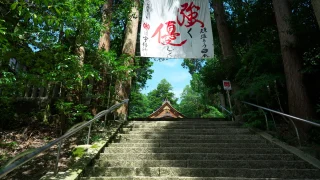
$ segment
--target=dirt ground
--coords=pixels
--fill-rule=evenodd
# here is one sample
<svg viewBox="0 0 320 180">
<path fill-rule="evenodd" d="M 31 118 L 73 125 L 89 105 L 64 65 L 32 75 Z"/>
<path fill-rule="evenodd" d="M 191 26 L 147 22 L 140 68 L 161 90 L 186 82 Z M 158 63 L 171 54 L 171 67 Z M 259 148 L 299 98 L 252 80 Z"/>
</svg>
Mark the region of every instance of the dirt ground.
<svg viewBox="0 0 320 180">
<path fill-rule="evenodd" d="M 8 131 L 2 130 L 0 128 L 0 166 L 3 167 L 11 158 L 15 157 L 25 151 L 40 147 L 46 144 L 59 136 L 54 128 L 47 125 L 32 124 L 27 127 L 23 127 L 16 129 Z M 45 175 L 47 171 L 53 171 L 56 161 L 57 150 L 57 146 L 53 146 L 52 148 L 46 151 L 30 161 L 20 167 L 21 168 L 16 169 L 3 178 L 1 179 L 12 180 L 21 180 L 19 179 L 35 180 L 40 178 Z M 59 164 L 59 170 L 61 171 L 66 170 L 69 162 L 70 162 L 73 148 L 78 144 L 83 144 L 83 139 L 81 139 L 81 134 L 76 137 L 71 137 L 63 143 Z"/>
</svg>

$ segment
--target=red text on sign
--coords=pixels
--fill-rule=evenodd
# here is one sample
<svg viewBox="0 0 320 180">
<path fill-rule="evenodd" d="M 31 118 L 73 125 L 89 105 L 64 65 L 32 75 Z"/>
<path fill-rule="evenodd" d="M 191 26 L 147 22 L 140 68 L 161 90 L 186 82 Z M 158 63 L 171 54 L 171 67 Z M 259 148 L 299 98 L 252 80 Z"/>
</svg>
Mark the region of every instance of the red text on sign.
<svg viewBox="0 0 320 180">
<path fill-rule="evenodd" d="M 167 25 L 166 30 L 167 30 L 167 34 L 163 35 L 162 37 L 161 32 L 161 31 L 164 25 L 161 23 L 158 27 L 155 32 L 152 36 L 152 38 L 156 36 L 158 33 L 158 43 L 160 43 L 164 45 L 168 45 L 167 44 L 174 46 L 181 46 L 186 43 L 187 40 L 183 40 L 182 42 L 178 43 L 172 43 L 172 41 L 176 40 L 179 35 L 180 37 L 180 33 L 176 32 L 176 22 L 174 21 L 169 21 L 165 24 Z M 164 41 L 161 41 L 162 40 Z"/>
<path fill-rule="evenodd" d="M 183 8 L 179 9 L 178 10 L 178 11 L 182 16 L 183 17 L 181 21 L 180 22 L 178 15 L 177 17 L 177 21 L 180 26 L 181 26 L 185 24 L 185 19 L 186 19 L 188 24 L 184 25 L 187 27 L 190 27 L 194 25 L 196 22 L 200 23 L 202 28 L 204 27 L 204 23 L 196 18 L 199 16 L 198 12 L 195 12 L 200 10 L 200 6 L 197 6 L 192 3 L 194 2 L 189 3 L 185 3 L 180 6 Z"/>
</svg>

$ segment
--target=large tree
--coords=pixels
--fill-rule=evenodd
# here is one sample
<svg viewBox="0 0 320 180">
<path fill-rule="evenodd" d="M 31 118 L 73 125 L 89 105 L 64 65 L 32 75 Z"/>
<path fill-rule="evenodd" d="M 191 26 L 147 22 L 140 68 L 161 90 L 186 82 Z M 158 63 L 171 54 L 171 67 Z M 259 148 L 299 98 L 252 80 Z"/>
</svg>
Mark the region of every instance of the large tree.
<svg viewBox="0 0 320 180">
<path fill-rule="evenodd" d="M 315 15 L 317 19 L 318 25 L 320 28 L 320 1 L 318 0 L 311 0 Z"/>
<path fill-rule="evenodd" d="M 181 95 L 181 101 L 179 105 L 179 109 L 182 114 L 189 118 L 200 118 L 203 113 L 204 113 L 205 109 L 205 103 L 204 103 L 200 93 L 197 92 L 193 90 L 191 86 L 187 85 L 184 89 Z"/>
<path fill-rule="evenodd" d="M 237 64 L 236 53 L 233 46 L 231 37 L 230 28 L 228 27 L 226 14 L 224 5 L 223 4 L 223 0 L 212 0 L 213 10 L 214 8 L 214 14 L 216 22 L 219 37 L 222 53 L 222 55 L 223 59 L 221 63 L 225 69 L 224 74 L 224 78 L 227 79 L 232 80 L 233 87 L 233 91 L 235 94 L 239 88 L 238 84 L 235 80 L 234 75 L 236 71 Z M 238 99 L 234 99 L 236 110 L 236 114 L 242 114 L 241 109 L 241 103 Z M 220 100 L 224 101 L 223 98 Z M 224 102 L 223 102 L 220 104 L 224 104 Z M 219 80 L 222 81 L 223 79 Z"/>
<path fill-rule="evenodd" d="M 303 82 L 302 65 L 302 58 L 297 49 L 297 37 L 294 33 L 290 20 L 292 15 L 288 0 L 273 0 L 273 5 L 276 18 L 281 47 L 282 57 L 285 75 L 287 88 L 288 99 L 289 113 L 292 115 L 297 116 L 303 118 L 309 118 L 313 117 L 313 111 L 312 106 L 308 97 L 306 88 Z"/>
<path fill-rule="evenodd" d="M 122 56 L 124 64 L 125 67 L 129 67 L 134 65 L 134 59 L 136 48 L 136 44 L 138 32 L 139 20 L 139 0 L 134 0 L 132 5 L 131 12 L 129 15 L 131 17 L 127 23 L 125 32 L 126 31 L 123 48 L 122 49 Z M 130 89 L 132 84 L 132 80 L 131 76 L 132 74 L 132 70 L 129 70 L 125 72 L 124 76 L 123 76 L 117 80 L 116 85 L 116 95 L 118 100 L 128 99 L 130 94 Z M 126 114 L 128 113 L 128 106 L 129 105 L 125 104 L 117 110 L 118 115 L 122 118 L 126 118 Z"/>
<path fill-rule="evenodd" d="M 212 2 L 214 10 L 214 16 L 216 21 L 218 32 L 220 42 L 222 51 L 223 59 L 228 60 L 230 59 L 231 60 L 235 58 L 235 52 L 233 47 L 232 44 L 231 36 L 229 26 L 228 28 L 227 18 L 225 13 L 225 9 L 222 0 L 212 0 Z"/>
<path fill-rule="evenodd" d="M 145 118 L 152 113 L 152 109 L 150 108 L 150 104 L 148 99 L 146 95 L 141 93 L 138 88 L 132 88 L 130 95 L 129 115 L 129 118 Z"/>
<path fill-rule="evenodd" d="M 173 106 L 177 106 L 177 100 L 175 97 L 173 91 L 172 93 L 173 88 L 171 84 L 165 79 L 162 79 L 158 85 L 157 84 L 157 88 L 148 93 L 148 97 L 150 104 L 150 108 L 154 111 L 158 109 L 162 104 L 164 100 L 168 99 Z"/>
<path fill-rule="evenodd" d="M 111 27 L 110 29 L 111 24 L 112 10 L 113 0 L 106 0 L 105 4 L 103 6 L 101 12 L 102 10 L 102 17 L 103 29 L 101 33 L 101 36 L 99 40 L 98 48 L 103 50 L 107 52 L 110 50 L 110 39 Z"/>
<path fill-rule="evenodd" d="M 108 86 L 111 82 L 110 81 L 108 85 L 107 83 L 108 75 L 108 69 L 110 64 L 109 59 L 107 63 L 105 60 L 99 59 L 99 62 L 96 62 L 100 68 L 100 74 L 101 80 L 95 82 L 91 82 L 94 88 L 93 93 L 95 93 L 95 98 L 93 99 L 92 106 L 93 106 L 91 111 L 94 115 L 95 114 L 99 111 L 98 107 L 104 105 L 105 105 L 102 100 L 107 98 L 105 98 L 105 97 L 107 93 Z M 105 54 L 110 51 L 110 45 L 111 38 L 110 40 L 111 28 L 112 12 L 113 0 L 106 0 L 106 1 L 103 5 L 101 10 L 102 18 L 102 25 L 103 25 L 100 36 L 98 47 L 102 54 Z M 106 104 L 106 106 L 109 106 L 109 104 Z M 110 98 L 109 96 L 108 99 Z"/>
</svg>

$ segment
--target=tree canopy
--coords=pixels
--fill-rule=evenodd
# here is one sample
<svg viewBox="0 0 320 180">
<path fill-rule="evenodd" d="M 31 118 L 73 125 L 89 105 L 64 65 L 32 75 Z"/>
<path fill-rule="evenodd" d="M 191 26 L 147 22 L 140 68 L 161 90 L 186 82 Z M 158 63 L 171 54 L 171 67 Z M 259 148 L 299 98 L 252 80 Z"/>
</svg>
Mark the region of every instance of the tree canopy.
<svg viewBox="0 0 320 180">
<path fill-rule="evenodd" d="M 64 129 L 78 121 L 85 120 L 100 111 L 109 107 L 114 103 L 124 99 L 118 99 L 116 82 L 127 82 L 128 80 L 137 82 L 143 87 L 152 72 L 149 68 L 152 64 L 147 57 L 130 59 L 131 63 L 128 67 L 128 56 L 122 56 L 122 48 L 125 42 L 127 22 L 138 17 L 132 16 L 131 11 L 133 3 L 128 0 L 106 2 L 102 0 L 86 1 L 65 0 L 61 1 L 52 0 L 40 1 L 15 1 L 5 0 L 0 3 L 0 39 L 1 43 L 0 66 L 0 88 L 0 107 L 8 107 L 2 109 L 6 117 L 2 118 L 2 127 L 6 126 L 16 122 L 13 118 L 19 119 L 20 113 L 16 117 L 13 109 L 17 108 L 15 104 L 20 102 L 40 104 L 41 105 L 31 111 L 40 112 L 38 118 L 45 117 L 45 122 L 51 122 L 57 114 L 60 116 L 58 124 L 64 124 Z M 103 36 L 110 40 L 110 48 L 99 48 L 99 40 Z M 108 12 L 100 10 L 105 6 L 109 6 Z M 107 19 L 105 12 L 109 17 Z"/>
<path fill-rule="evenodd" d="M 3 116 L 2 127 L 20 117 L 15 115 L 14 110 L 20 102 L 35 104 L 34 112 L 41 112 L 46 122 L 52 122 L 57 113 L 61 124 L 70 124 L 90 118 L 99 111 L 131 95 L 131 114 L 135 117 L 156 110 L 166 98 L 177 108 L 178 102 L 172 91 L 172 86 L 166 80 L 162 80 L 156 89 L 145 95 L 139 93 L 152 74 L 150 58 L 135 57 L 139 51 L 138 42 L 127 48 L 128 41 L 132 41 L 138 34 L 138 23 L 140 18 L 143 2 L 126 0 L 116 1 L 109 0 L 77 1 L 73 0 L 17 1 L 5 0 L 0 3 L 0 83 L 1 87 L 0 105 Z M 319 3 L 314 0 L 285 0 L 281 2 L 274 0 L 257 0 L 253 1 L 241 0 L 210 0 L 210 4 L 215 50 L 214 59 L 184 60 L 182 66 L 188 69 L 193 79 L 184 91 L 181 99 L 180 110 L 188 114 L 192 108 L 194 112 L 189 116 L 201 116 L 212 111 L 212 107 L 218 108 L 220 104 L 225 104 L 226 94 L 222 87 L 222 80 L 231 80 L 233 89 L 231 97 L 235 114 L 240 116 L 246 114 L 247 110 L 241 103 L 242 99 L 305 118 L 314 119 L 319 118 L 320 84 L 316 83 L 320 74 L 319 54 L 320 50 L 319 35 Z M 72 119 L 72 122 L 62 122 L 66 119 Z M 126 107 L 121 113 L 126 113 Z M 285 9 L 285 12 L 278 9 Z"/>
<path fill-rule="evenodd" d="M 162 104 L 165 99 L 169 100 L 172 105 L 175 106 L 177 105 L 177 99 L 172 91 L 173 87 L 172 86 L 166 79 L 162 79 L 158 85 L 157 84 L 157 88 L 148 93 L 148 95 L 147 96 L 150 102 L 149 107 L 154 111 L 158 109 Z"/>
</svg>

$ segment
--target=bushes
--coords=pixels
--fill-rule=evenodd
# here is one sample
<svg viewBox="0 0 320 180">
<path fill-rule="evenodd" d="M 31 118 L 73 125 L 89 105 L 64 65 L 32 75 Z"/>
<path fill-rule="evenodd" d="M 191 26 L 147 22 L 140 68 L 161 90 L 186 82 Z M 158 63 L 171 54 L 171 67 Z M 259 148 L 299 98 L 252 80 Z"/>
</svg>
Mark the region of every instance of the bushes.
<svg viewBox="0 0 320 180">
<path fill-rule="evenodd" d="M 0 97 L 0 111 L 1 117 L 0 128 L 7 129 L 5 128 L 9 128 L 10 120 L 11 122 L 14 118 L 14 110 L 12 101 L 11 101 L 4 97 Z"/>
<path fill-rule="evenodd" d="M 202 115 L 201 118 L 224 118 L 224 115 L 216 108 L 212 106 L 208 106 L 207 108 L 209 109 L 209 112 L 205 114 Z"/>
</svg>

